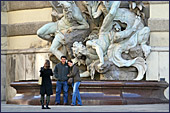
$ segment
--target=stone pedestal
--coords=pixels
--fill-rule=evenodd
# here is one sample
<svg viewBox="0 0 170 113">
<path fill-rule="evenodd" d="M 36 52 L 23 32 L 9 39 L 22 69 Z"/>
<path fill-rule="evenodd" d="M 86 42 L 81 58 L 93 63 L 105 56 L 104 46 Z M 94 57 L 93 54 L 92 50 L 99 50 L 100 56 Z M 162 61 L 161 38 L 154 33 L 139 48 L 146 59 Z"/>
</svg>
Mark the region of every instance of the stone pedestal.
<svg viewBox="0 0 170 113">
<path fill-rule="evenodd" d="M 116 105 L 137 104 L 151 104 L 166 103 L 170 102 L 165 98 L 164 94 L 164 90 L 168 87 L 168 83 L 167 83 L 163 81 L 158 82 L 156 81 L 82 81 L 80 86 L 79 88 L 82 100 L 83 105 Z M 22 81 L 20 82 L 15 82 L 11 83 L 11 86 L 15 88 L 17 92 L 16 96 L 12 99 L 7 101 L 7 104 L 11 104 L 30 105 L 40 105 L 40 95 L 39 93 L 40 89 L 38 85 L 37 86 L 37 81 Z M 53 87 L 53 93 L 55 93 L 51 96 L 51 100 L 50 104 L 54 106 L 55 98 L 56 81 L 52 81 Z M 69 94 L 68 101 L 70 105 L 71 101 L 72 88 L 70 85 L 69 90 Z M 63 94 L 61 94 L 61 105 L 63 101 Z"/>
</svg>

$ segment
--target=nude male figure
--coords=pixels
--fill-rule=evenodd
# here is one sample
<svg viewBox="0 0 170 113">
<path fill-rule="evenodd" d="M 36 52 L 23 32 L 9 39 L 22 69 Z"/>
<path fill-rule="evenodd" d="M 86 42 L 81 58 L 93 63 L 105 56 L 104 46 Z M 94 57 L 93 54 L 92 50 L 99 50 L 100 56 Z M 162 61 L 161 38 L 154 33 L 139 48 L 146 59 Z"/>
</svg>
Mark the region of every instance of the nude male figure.
<svg viewBox="0 0 170 113">
<path fill-rule="evenodd" d="M 46 24 L 40 28 L 37 32 L 37 35 L 41 38 L 45 40 L 50 41 L 52 41 L 52 45 L 51 44 L 50 51 L 58 58 L 56 59 L 60 59 L 60 57 L 64 55 L 59 49 L 61 46 L 65 44 L 64 34 L 69 33 L 74 30 L 84 29 L 88 29 L 89 27 L 89 25 L 83 17 L 80 10 L 73 1 L 57 1 L 62 5 L 63 9 L 63 14 L 64 14 L 61 18 L 61 19 L 56 22 L 53 22 Z M 55 32 L 55 37 L 54 39 L 51 36 L 51 34 L 54 34 Z M 56 15 L 57 17 L 57 14 Z"/>
</svg>

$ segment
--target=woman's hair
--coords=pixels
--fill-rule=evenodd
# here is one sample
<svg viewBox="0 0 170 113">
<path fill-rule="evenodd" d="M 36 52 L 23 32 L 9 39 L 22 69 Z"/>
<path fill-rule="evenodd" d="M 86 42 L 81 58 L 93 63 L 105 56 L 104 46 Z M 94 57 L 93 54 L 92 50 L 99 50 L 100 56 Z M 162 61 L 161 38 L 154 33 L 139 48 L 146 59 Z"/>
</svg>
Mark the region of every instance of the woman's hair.
<svg viewBox="0 0 170 113">
<path fill-rule="evenodd" d="M 66 61 L 69 62 L 74 63 L 70 60 Z"/>
<path fill-rule="evenodd" d="M 50 66 L 50 61 L 49 60 L 45 60 L 44 67 L 48 68 L 49 70 Z"/>
</svg>

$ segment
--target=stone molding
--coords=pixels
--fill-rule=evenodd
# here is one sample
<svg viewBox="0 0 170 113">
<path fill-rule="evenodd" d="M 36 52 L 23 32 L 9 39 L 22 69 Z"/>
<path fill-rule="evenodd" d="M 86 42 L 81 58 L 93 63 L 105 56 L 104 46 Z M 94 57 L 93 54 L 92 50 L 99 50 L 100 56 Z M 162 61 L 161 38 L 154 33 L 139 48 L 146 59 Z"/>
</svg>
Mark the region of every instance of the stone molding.
<svg viewBox="0 0 170 113">
<path fill-rule="evenodd" d="M 25 54 L 40 53 L 51 53 L 49 50 L 49 48 L 31 48 L 27 49 L 10 49 L 12 50 L 7 49 L 1 50 L 1 55 L 17 54 Z M 151 48 L 151 52 L 169 52 L 169 47 L 158 47 L 152 46 Z"/>
<path fill-rule="evenodd" d="M 30 35 L 35 35 L 37 30 L 42 26 L 45 25 L 45 24 L 51 22 L 49 21 L 43 21 L 39 22 L 29 22 L 25 23 L 11 24 L 2 24 L 1 27 L 1 37 L 12 36 Z M 151 32 L 169 32 L 169 20 L 167 19 L 153 19 L 149 18 L 148 21 L 148 25 L 151 30 Z"/>
<path fill-rule="evenodd" d="M 31 9 L 35 9 L 44 8 L 51 7 L 50 3 L 47 1 L 8 1 L 7 4 L 7 11 L 11 11 L 22 10 Z"/>
<path fill-rule="evenodd" d="M 169 47 L 160 47 L 152 46 L 151 49 L 152 52 L 169 52 Z"/>
<path fill-rule="evenodd" d="M 29 22 L 25 23 L 11 24 L 6 25 L 8 24 L 2 24 L 1 27 L 1 37 L 11 36 L 15 36 L 30 35 L 36 35 L 36 33 L 39 28 L 47 23 L 49 23 L 49 21 L 43 21 L 39 22 Z"/>
<path fill-rule="evenodd" d="M 16 54 L 27 54 L 40 53 L 51 53 L 49 50 L 49 48 L 33 48 L 29 49 L 24 49 L 20 50 L 22 49 L 8 50 L 1 50 L 1 55 L 5 55 Z"/>
<path fill-rule="evenodd" d="M 169 1 L 143 1 L 144 3 L 155 4 L 169 4 Z"/>
</svg>

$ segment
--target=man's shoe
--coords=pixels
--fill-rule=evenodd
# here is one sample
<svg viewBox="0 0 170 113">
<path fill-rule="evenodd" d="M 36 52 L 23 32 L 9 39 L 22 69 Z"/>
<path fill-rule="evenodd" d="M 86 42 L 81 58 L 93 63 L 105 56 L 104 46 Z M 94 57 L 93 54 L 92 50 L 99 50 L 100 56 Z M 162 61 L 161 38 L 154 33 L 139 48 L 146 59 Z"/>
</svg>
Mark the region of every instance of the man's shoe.
<svg viewBox="0 0 170 113">
<path fill-rule="evenodd" d="M 55 105 L 61 105 L 59 103 L 55 102 Z"/>
<path fill-rule="evenodd" d="M 71 106 L 74 106 L 72 103 Z"/>
</svg>

